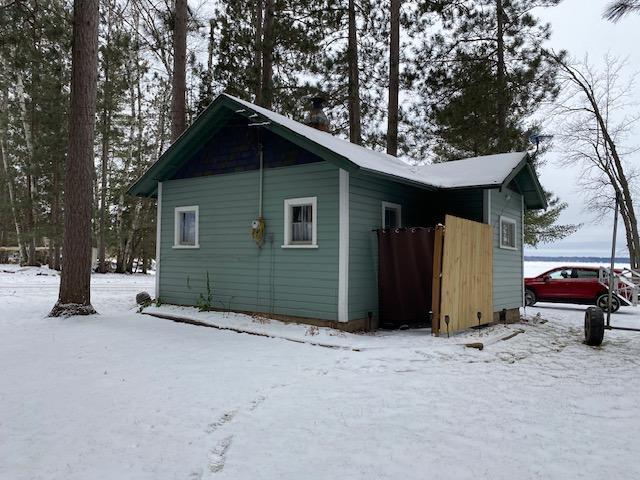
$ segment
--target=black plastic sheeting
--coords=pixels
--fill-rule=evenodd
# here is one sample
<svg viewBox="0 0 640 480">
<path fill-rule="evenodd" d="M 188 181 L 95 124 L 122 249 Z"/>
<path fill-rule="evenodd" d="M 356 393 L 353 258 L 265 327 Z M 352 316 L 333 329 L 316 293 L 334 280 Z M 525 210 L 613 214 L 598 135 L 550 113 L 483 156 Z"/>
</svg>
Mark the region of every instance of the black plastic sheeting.
<svg viewBox="0 0 640 480">
<path fill-rule="evenodd" d="M 430 228 L 402 228 L 398 229 L 377 230 L 379 263 L 378 276 L 380 326 L 384 328 L 395 328 L 405 325 L 413 326 L 430 324 L 429 314 L 432 306 L 433 261 L 434 251 L 435 230 Z"/>
</svg>

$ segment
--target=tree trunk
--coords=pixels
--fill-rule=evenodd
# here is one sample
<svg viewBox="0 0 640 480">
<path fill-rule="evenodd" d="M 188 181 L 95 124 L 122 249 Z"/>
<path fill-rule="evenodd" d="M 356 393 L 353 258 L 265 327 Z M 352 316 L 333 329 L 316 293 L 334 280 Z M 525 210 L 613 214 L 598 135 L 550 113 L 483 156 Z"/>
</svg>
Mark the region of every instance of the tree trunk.
<svg viewBox="0 0 640 480">
<path fill-rule="evenodd" d="M 26 214 L 27 238 L 27 265 L 38 265 L 36 254 L 37 222 L 36 199 L 35 200 L 36 184 L 34 168 L 34 148 L 31 127 L 28 119 L 25 96 L 24 83 L 23 85 L 22 75 L 18 72 L 16 83 L 16 93 L 20 107 L 20 116 L 24 131 L 24 137 L 28 152 L 26 168 L 27 204 Z"/>
<path fill-rule="evenodd" d="M 361 131 L 361 113 L 360 108 L 359 85 L 358 55 L 357 38 L 357 30 L 355 4 L 355 0 L 349 0 L 348 9 L 348 47 L 347 51 L 348 73 L 348 100 L 349 122 L 349 135 L 351 143 L 362 144 Z"/>
<path fill-rule="evenodd" d="M 391 0 L 390 25 L 389 78 L 389 89 L 387 139 L 387 153 L 397 157 L 398 147 L 399 98 L 399 59 L 400 37 L 400 8 L 401 0 Z"/>
<path fill-rule="evenodd" d="M 52 180 L 51 220 L 52 228 L 51 242 L 52 246 L 51 253 L 52 257 L 49 264 L 49 267 L 55 270 L 60 270 L 60 255 L 61 231 L 60 225 L 61 221 L 60 194 L 60 185 L 61 177 L 59 169 L 59 164 L 63 162 L 59 160 L 54 160 Z"/>
<path fill-rule="evenodd" d="M 127 271 L 131 272 L 131 266 L 133 265 L 134 255 L 134 237 L 139 227 L 139 221 L 142 208 L 142 203 L 139 199 L 136 203 L 130 228 L 129 228 L 124 257 Z"/>
<path fill-rule="evenodd" d="M 15 198 L 13 179 L 9 172 L 8 165 L 4 150 L 4 137 L 3 139 L 4 132 L 0 130 L 0 155 L 4 171 L 9 197 L 10 208 L 15 227 L 16 235 L 16 241 L 17 239 L 20 255 L 20 263 L 23 264 L 27 261 L 27 254 L 22 234 L 22 231 L 18 217 Z"/>
<path fill-rule="evenodd" d="M 215 23 L 214 19 L 210 19 L 209 24 L 210 31 L 209 32 L 208 52 L 207 65 L 207 72 L 206 79 L 207 83 L 205 87 L 205 92 L 207 97 L 207 101 L 210 102 L 213 96 L 212 85 L 214 76 L 213 73 L 213 66 L 214 52 L 215 38 L 214 29 Z"/>
<path fill-rule="evenodd" d="M 254 31 L 255 31 L 253 68 L 254 72 L 254 89 L 255 103 L 258 105 L 262 105 L 262 63 L 263 41 L 263 0 L 258 0 L 255 2 L 254 15 Z"/>
<path fill-rule="evenodd" d="M 274 23 L 275 11 L 274 0 L 266 0 L 265 5 L 262 51 L 262 76 L 261 80 L 262 94 L 262 101 L 261 106 L 270 109 L 273 103 L 273 53 L 275 41 Z"/>
<path fill-rule="evenodd" d="M 174 27 L 173 31 L 174 55 L 172 82 L 172 100 L 171 105 L 172 131 L 172 142 L 175 142 L 185 129 L 186 123 L 186 63 L 187 17 L 188 13 L 187 0 L 175 0 Z"/>
<path fill-rule="evenodd" d="M 107 205 L 107 194 L 109 170 L 109 142 L 110 138 L 111 108 L 110 60 L 111 20 L 112 5 L 109 1 L 107 8 L 106 44 L 103 53 L 104 84 L 103 89 L 102 124 L 101 177 L 99 213 L 98 261 L 98 272 L 105 273 L 108 271 L 106 263 L 106 246 L 107 214 L 108 210 Z"/>
<path fill-rule="evenodd" d="M 506 97 L 505 71 L 506 72 L 504 52 L 504 21 L 503 0 L 496 0 L 497 40 L 497 58 L 496 83 L 497 87 L 496 98 L 496 104 L 498 139 L 498 148 L 499 152 L 505 152 L 508 148 L 508 144 L 506 124 L 507 110 L 505 102 Z"/>
<path fill-rule="evenodd" d="M 69 130 L 69 149 L 65 172 L 64 196 L 65 206 L 65 229 L 59 298 L 50 315 L 55 316 L 75 314 L 90 314 L 95 313 L 90 300 L 91 260 L 92 173 L 93 167 L 93 150 L 96 103 L 99 0 L 74 0 L 70 121 Z"/>
</svg>

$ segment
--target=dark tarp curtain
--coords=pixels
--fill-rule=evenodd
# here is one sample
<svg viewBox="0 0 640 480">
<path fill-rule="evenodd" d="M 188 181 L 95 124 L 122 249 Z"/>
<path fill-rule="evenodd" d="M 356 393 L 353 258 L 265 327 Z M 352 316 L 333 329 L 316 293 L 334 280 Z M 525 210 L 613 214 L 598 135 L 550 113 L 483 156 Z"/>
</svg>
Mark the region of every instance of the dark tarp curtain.
<svg viewBox="0 0 640 480">
<path fill-rule="evenodd" d="M 377 230 L 379 263 L 378 276 L 379 314 L 381 326 L 396 327 L 405 324 L 411 325 L 423 324 L 428 321 L 432 298 L 433 264 L 435 230 L 425 228 L 407 228 L 399 229 Z"/>
</svg>

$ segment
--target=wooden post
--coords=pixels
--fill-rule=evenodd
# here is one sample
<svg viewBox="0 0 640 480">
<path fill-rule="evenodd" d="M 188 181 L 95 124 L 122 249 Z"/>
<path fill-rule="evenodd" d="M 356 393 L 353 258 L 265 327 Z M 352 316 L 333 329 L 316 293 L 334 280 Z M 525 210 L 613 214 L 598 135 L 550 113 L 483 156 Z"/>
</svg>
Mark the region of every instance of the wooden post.
<svg viewBox="0 0 640 480">
<path fill-rule="evenodd" d="M 437 225 L 435 229 L 434 249 L 433 270 L 432 293 L 432 334 L 439 337 L 440 329 L 440 324 L 441 282 L 443 245 L 445 230 L 444 225 Z"/>
</svg>

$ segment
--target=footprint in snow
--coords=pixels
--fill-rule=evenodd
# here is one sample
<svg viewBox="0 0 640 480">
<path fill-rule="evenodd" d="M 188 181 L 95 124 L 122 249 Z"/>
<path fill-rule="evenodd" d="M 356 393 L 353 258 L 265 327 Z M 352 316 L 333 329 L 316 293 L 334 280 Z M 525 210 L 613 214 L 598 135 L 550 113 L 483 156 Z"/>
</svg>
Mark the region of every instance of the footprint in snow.
<svg viewBox="0 0 640 480">
<path fill-rule="evenodd" d="M 210 451 L 209 458 L 209 470 L 213 473 L 217 473 L 223 470 L 225 464 L 227 452 L 231 445 L 232 440 L 233 436 L 228 436 L 223 439 L 217 444 L 215 448 Z"/>
<path fill-rule="evenodd" d="M 259 406 L 266 400 L 266 396 L 261 395 L 251 402 L 248 408 L 249 411 L 253 411 Z"/>
<path fill-rule="evenodd" d="M 205 431 L 210 434 L 216 431 L 216 430 L 232 420 L 235 416 L 237 412 L 235 411 L 230 411 L 225 413 L 216 420 L 208 425 Z"/>
</svg>

